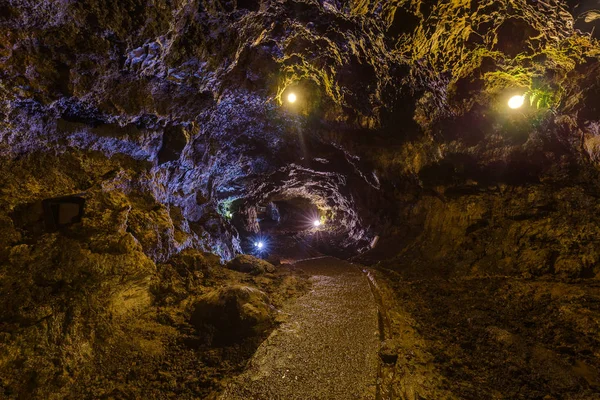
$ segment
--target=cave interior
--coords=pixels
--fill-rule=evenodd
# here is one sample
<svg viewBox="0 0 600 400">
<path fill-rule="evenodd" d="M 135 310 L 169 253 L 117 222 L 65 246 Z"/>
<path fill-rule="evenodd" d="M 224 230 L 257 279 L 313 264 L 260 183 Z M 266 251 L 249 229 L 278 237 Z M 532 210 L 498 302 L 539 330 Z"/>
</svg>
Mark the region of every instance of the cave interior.
<svg viewBox="0 0 600 400">
<path fill-rule="evenodd" d="M 9 0 L 0 2 L 0 399 L 226 399 L 229 382 L 248 368 L 262 343 L 287 322 L 282 316 L 316 287 L 314 276 L 295 265 L 300 261 L 331 257 L 365 273 L 378 307 L 380 337 L 377 392 L 376 399 L 600 399 L 600 0 L 79 0 Z"/>
</svg>

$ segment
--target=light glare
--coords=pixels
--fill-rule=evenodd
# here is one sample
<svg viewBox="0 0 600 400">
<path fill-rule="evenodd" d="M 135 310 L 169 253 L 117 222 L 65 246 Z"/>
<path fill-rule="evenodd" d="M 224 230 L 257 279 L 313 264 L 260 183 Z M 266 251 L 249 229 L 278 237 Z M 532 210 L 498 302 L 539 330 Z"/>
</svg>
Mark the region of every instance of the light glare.
<svg viewBox="0 0 600 400">
<path fill-rule="evenodd" d="M 511 97 L 508 102 L 508 106 L 512 109 L 516 109 L 521 107 L 523 105 L 524 101 L 524 95 L 516 95 L 512 97 Z"/>
<path fill-rule="evenodd" d="M 318 220 L 315 220 L 313 223 L 313 224 L 315 227 L 319 227 L 321 224 L 322 223 Z"/>
<path fill-rule="evenodd" d="M 290 93 L 287 98 L 288 102 L 292 103 L 296 102 L 297 98 L 298 97 L 294 94 L 296 93 Z"/>
<path fill-rule="evenodd" d="M 263 248 L 264 245 L 263 242 L 257 242 L 256 241 L 255 246 L 259 249 Z"/>
</svg>

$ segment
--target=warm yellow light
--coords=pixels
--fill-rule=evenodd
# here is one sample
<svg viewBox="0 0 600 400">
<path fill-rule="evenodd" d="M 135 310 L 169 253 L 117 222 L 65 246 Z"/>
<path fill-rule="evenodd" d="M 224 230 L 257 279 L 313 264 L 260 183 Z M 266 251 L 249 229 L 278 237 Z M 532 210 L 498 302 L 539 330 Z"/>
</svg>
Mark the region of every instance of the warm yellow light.
<svg viewBox="0 0 600 400">
<path fill-rule="evenodd" d="M 512 109 L 516 109 L 521 107 L 524 103 L 524 95 L 516 95 L 512 97 L 511 97 L 508 102 L 508 106 Z"/>
<path fill-rule="evenodd" d="M 287 98 L 288 102 L 292 103 L 296 102 L 297 98 L 297 97 L 294 93 L 290 93 Z"/>
</svg>

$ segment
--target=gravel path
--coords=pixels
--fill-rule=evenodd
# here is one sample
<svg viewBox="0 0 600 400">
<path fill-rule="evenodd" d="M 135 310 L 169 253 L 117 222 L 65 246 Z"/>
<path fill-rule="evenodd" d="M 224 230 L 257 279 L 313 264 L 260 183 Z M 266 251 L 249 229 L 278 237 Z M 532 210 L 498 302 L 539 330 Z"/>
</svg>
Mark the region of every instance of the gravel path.
<svg viewBox="0 0 600 400">
<path fill-rule="evenodd" d="M 281 311 L 290 315 L 288 319 L 263 342 L 249 363 L 247 370 L 232 381 L 220 398 L 224 400 L 244 400 L 375 399 L 378 362 L 378 331 L 377 308 L 366 277 L 356 266 L 334 258 L 327 257 L 299 262 L 294 265 L 311 275 L 312 290 Z"/>
</svg>

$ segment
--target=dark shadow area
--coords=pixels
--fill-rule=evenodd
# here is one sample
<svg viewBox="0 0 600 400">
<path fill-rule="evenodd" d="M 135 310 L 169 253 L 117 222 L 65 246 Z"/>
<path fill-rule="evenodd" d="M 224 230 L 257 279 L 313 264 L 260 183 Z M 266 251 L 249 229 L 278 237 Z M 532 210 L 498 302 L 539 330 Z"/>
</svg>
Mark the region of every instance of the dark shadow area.
<svg viewBox="0 0 600 400">
<path fill-rule="evenodd" d="M 79 195 L 61 197 L 45 199 L 45 200 L 19 205 L 9 214 L 15 227 L 21 231 L 24 235 L 24 242 L 33 243 L 42 235 L 49 232 L 54 232 L 74 224 L 81 222 L 84 214 L 85 198 Z"/>
<path fill-rule="evenodd" d="M 585 0 L 581 1 L 567 1 L 571 7 L 571 12 L 575 20 L 574 28 L 580 30 L 578 31 L 589 33 L 593 38 L 600 39 L 600 1 L 596 0 Z"/>
<path fill-rule="evenodd" d="M 341 246 L 347 238 L 347 234 L 332 217 L 331 211 L 321 209 L 309 199 L 302 197 L 293 197 L 275 196 L 268 202 L 254 207 L 250 210 L 237 211 L 233 216 L 232 223 L 240 234 L 242 250 L 247 254 L 256 256 L 276 264 L 283 262 L 288 263 L 308 258 L 327 255 L 345 259 L 356 254 L 356 249 Z"/>
</svg>

